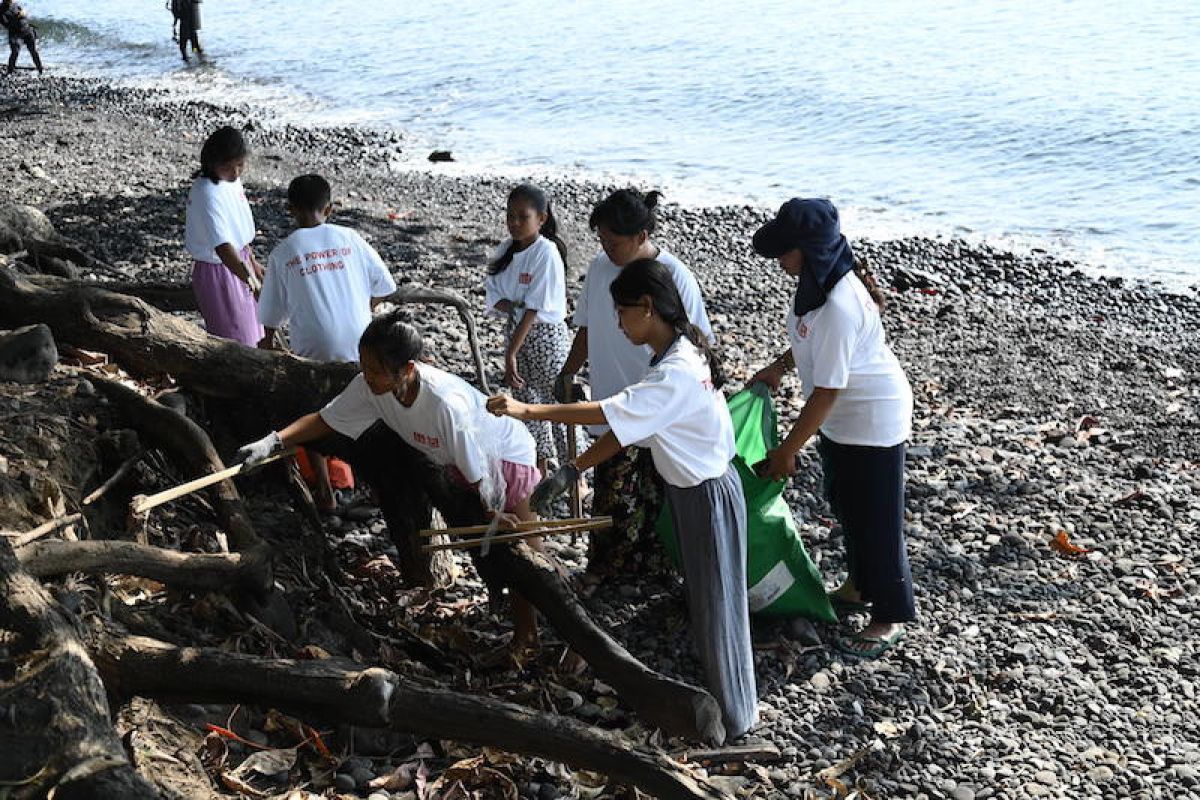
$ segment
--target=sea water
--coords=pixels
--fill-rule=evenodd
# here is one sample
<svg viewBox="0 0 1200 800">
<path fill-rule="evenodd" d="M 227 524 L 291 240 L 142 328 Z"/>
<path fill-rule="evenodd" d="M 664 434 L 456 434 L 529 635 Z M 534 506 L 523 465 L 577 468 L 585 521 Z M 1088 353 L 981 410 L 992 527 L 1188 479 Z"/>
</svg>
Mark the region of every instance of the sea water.
<svg viewBox="0 0 1200 800">
<path fill-rule="evenodd" d="M 271 104 L 298 123 L 391 125 L 415 136 L 414 148 L 447 149 L 471 169 L 517 173 L 566 172 L 666 189 L 670 199 L 691 203 L 753 203 L 773 207 L 792 195 L 827 195 L 843 208 L 850 235 L 943 234 L 1041 248 L 1108 271 L 1183 287 L 1200 282 L 1200 3 L 1195 0 L 1057 0 L 1053 1 L 849 0 L 838 5 L 776 0 L 721 3 L 687 0 L 609 0 L 598 2 L 439 0 L 205 0 L 201 38 L 213 61 L 205 68 L 184 66 L 171 39 L 171 14 L 156 0 L 41 0 L 25 4 L 41 28 L 43 56 L 52 69 L 172 88 L 188 96 Z"/>
</svg>

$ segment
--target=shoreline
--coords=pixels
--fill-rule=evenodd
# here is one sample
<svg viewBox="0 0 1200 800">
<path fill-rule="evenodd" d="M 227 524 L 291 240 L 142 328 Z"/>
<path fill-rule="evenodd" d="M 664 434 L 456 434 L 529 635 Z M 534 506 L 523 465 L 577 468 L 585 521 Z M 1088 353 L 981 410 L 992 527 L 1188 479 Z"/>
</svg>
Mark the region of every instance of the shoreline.
<svg viewBox="0 0 1200 800">
<path fill-rule="evenodd" d="M 169 109 L 163 116 L 171 119 L 180 108 L 200 109 L 201 115 L 252 120 L 287 138 L 302 138 L 313 132 L 326 139 L 342 136 L 369 158 L 369 164 L 394 174 L 412 173 L 470 180 L 559 183 L 610 188 L 632 185 L 663 190 L 668 202 L 692 210 L 761 208 L 773 211 L 786 197 L 781 195 L 760 205 L 753 196 L 743 196 L 707 185 L 688 187 L 686 179 L 669 178 L 659 182 L 641 180 L 632 172 L 621 170 L 591 170 L 576 166 L 543 164 L 524 166 L 494 161 L 496 153 L 477 162 L 461 161 L 432 165 L 427 160 L 428 153 L 446 147 L 433 135 L 415 133 L 398 124 L 370 120 L 328 123 L 295 121 L 287 98 L 265 96 L 230 105 L 207 98 L 216 87 L 192 91 L 178 85 L 139 85 L 139 80 L 119 81 L 83 74 L 61 76 L 54 74 L 48 80 L 98 87 L 113 100 L 117 95 L 145 106 Z M 1124 273 L 1114 265 L 1113 258 L 1095 256 L 1041 236 L 1017 233 L 961 232 L 939 226 L 930 220 L 911 216 L 896 207 L 882 208 L 877 201 L 858 206 L 842 206 L 844 228 L 853 231 L 857 223 L 862 238 L 878 241 L 918 239 L 1010 253 L 1020 257 L 1070 264 L 1091 277 L 1107 280 L 1118 276 L 1124 282 L 1169 293 L 1200 297 L 1200 277 L 1170 271 L 1151 276 Z M 283 93 L 295 92 L 294 103 L 314 103 L 328 114 L 327 101 L 294 87 Z M 222 80 L 235 88 L 237 78 L 222 73 Z"/>
<path fill-rule="evenodd" d="M 772 790 L 791 796 L 814 783 L 816 773 L 869 746 L 854 770 L 873 797 L 1113 797 L 1177 795 L 1200 786 L 1200 671 L 1193 637 L 1198 595 L 1194 550 L 1200 521 L 1200 415 L 1200 351 L 1194 345 L 1200 314 L 1198 298 L 1117 278 L 1092 278 L 1065 260 L 932 239 L 865 240 L 845 233 L 888 291 L 887 334 L 913 385 L 917 406 L 908 464 L 909 547 L 921 617 L 899 649 L 877 662 L 844 661 L 828 647 L 792 648 L 776 623 L 756 624 L 758 671 L 764 723 L 755 732 L 783 749 L 785 760 L 765 771 Z M 481 303 L 482 253 L 503 235 L 503 204 L 511 179 L 391 170 L 388 159 L 406 140 L 378 141 L 363 131 L 276 126 L 253 108 L 177 102 L 91 80 L 53 78 L 4 84 L 0 200 L 42 207 L 63 235 L 138 280 L 186 280 L 182 204 L 202 137 L 219 124 L 251 124 L 254 155 L 246 182 L 258 224 L 260 260 L 287 230 L 281 195 L 295 174 L 319 170 L 334 183 L 338 222 L 361 230 L 404 281 L 447 287 Z M 656 239 L 696 271 L 736 387 L 785 344 L 782 321 L 790 289 L 773 263 L 752 256 L 748 236 L 771 210 L 741 206 L 693 208 L 667 204 Z M 604 587 L 588 605 L 641 659 L 695 678 L 686 633 L 639 620 L 623 587 Z M 814 455 L 808 450 L 787 495 L 814 560 L 831 584 L 843 569 L 841 544 L 829 527 Z M 587 210 L 609 187 L 568 178 L 541 182 L 553 198 L 571 249 L 569 295 L 598 245 L 586 226 Z M 423 315 L 437 358 L 470 375 L 457 323 L 449 311 Z M 501 373 L 499 324 L 477 315 L 490 379 Z M 793 380 L 777 398 L 781 420 L 793 420 L 800 400 Z M 1048 545 L 1058 530 L 1091 553 L 1069 558 Z"/>
</svg>

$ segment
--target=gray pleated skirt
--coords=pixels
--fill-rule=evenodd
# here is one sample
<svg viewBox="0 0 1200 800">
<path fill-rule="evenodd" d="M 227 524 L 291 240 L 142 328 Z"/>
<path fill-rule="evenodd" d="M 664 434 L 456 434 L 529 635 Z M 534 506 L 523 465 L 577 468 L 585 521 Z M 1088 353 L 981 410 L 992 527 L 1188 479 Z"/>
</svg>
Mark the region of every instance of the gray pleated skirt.
<svg viewBox="0 0 1200 800">
<path fill-rule="evenodd" d="M 666 486 L 666 493 L 680 547 L 691 628 L 705 673 L 707 686 L 721 707 L 728 740 L 738 737 L 752 728 L 758 719 L 753 656 L 751 647 L 746 572 L 747 547 L 746 510 L 742 486 L 736 470 L 731 465 L 723 475 L 690 488 Z"/>
</svg>

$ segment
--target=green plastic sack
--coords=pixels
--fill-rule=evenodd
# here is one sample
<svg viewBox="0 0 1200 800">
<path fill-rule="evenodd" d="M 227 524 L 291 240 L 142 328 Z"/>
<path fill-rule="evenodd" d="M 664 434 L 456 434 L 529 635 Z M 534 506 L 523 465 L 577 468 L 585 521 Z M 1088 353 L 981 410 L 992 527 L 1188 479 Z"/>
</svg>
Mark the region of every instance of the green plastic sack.
<svg viewBox="0 0 1200 800">
<path fill-rule="evenodd" d="M 783 498 L 784 483 L 755 475 L 751 466 L 763 459 L 779 442 L 775 409 L 765 385 L 755 384 L 730 398 L 728 404 L 733 423 L 737 455 L 733 462 L 741 480 L 747 505 L 747 572 L 749 605 L 752 613 L 781 616 L 803 616 L 816 620 L 832 622 L 836 620 L 820 575 L 805 550 L 790 509 Z M 676 565 L 680 564 L 679 549 L 669 508 L 665 505 L 656 523 L 656 532 Z"/>
</svg>

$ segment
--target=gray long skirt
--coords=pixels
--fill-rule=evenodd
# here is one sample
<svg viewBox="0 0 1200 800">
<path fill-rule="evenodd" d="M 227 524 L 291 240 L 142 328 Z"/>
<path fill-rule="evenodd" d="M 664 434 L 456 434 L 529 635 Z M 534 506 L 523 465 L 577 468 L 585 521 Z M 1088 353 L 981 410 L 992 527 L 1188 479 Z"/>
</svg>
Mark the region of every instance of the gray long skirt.
<svg viewBox="0 0 1200 800">
<path fill-rule="evenodd" d="M 747 547 L 746 508 L 741 482 L 735 469 L 731 465 L 723 476 L 705 481 L 696 487 L 684 488 L 666 485 L 666 493 L 680 547 L 691 628 L 705 673 L 708 688 L 722 709 L 727 739 L 733 739 L 747 732 L 757 721 L 756 685 L 750 635 L 746 572 Z"/>
</svg>

